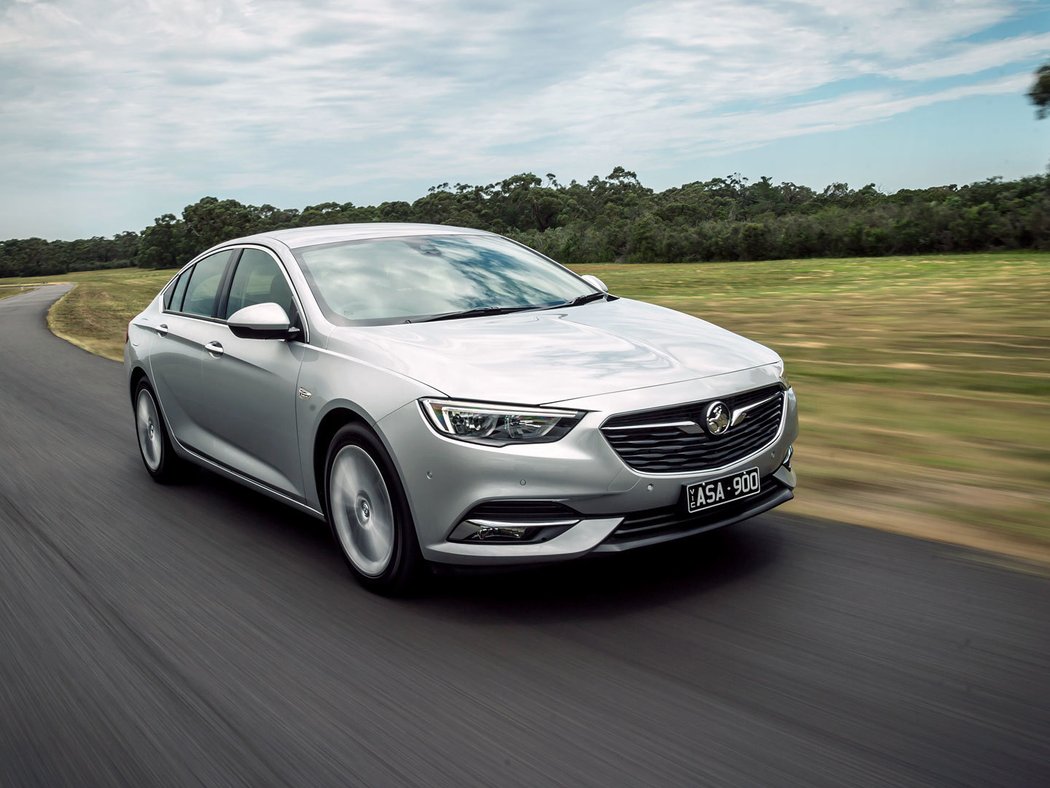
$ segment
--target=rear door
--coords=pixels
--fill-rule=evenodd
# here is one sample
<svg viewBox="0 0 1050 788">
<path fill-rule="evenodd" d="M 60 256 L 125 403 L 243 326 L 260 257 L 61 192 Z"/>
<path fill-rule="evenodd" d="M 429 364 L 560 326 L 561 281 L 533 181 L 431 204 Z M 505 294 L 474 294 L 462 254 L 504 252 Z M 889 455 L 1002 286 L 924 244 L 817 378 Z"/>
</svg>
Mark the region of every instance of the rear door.
<svg viewBox="0 0 1050 788">
<path fill-rule="evenodd" d="M 170 286 L 170 293 L 166 292 L 164 310 L 156 328 L 157 337 L 151 345 L 150 360 L 151 378 L 163 412 L 175 438 L 184 445 L 200 453 L 209 454 L 211 448 L 208 433 L 202 424 L 209 405 L 207 392 L 203 389 L 202 370 L 204 347 L 215 331 L 218 301 L 234 251 L 228 250 L 205 257 L 183 272 Z"/>
</svg>

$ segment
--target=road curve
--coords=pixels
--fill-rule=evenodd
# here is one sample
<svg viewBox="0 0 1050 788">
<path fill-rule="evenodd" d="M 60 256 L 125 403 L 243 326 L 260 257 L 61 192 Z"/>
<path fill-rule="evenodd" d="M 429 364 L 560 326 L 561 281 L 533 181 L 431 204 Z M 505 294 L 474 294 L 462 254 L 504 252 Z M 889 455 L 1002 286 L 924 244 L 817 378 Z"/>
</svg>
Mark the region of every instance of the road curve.
<svg viewBox="0 0 1050 788">
<path fill-rule="evenodd" d="M 209 475 L 176 489 L 154 485 L 140 465 L 121 368 L 56 339 L 46 331 L 44 311 L 64 289 L 52 286 L 0 301 L 0 785 L 403 785 L 1050 785 L 1050 579 L 1000 567 L 980 554 L 863 529 L 771 515 L 669 549 L 513 574 L 438 578 L 425 598 L 397 602 L 371 595 L 352 582 L 323 525 Z M 801 494 L 805 494 L 805 457 L 800 457 Z"/>
</svg>

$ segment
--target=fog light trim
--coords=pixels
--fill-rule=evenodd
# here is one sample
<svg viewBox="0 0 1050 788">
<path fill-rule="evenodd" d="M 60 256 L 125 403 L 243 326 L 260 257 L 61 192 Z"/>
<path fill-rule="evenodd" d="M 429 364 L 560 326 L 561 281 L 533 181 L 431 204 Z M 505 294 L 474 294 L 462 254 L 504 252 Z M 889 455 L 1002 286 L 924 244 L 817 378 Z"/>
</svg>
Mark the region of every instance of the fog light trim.
<svg viewBox="0 0 1050 788">
<path fill-rule="evenodd" d="M 461 522 L 448 537 L 449 541 L 462 542 L 475 542 L 512 544 L 545 541 L 579 523 L 578 519 L 523 522 L 513 522 L 482 519 L 469 519 Z"/>
</svg>

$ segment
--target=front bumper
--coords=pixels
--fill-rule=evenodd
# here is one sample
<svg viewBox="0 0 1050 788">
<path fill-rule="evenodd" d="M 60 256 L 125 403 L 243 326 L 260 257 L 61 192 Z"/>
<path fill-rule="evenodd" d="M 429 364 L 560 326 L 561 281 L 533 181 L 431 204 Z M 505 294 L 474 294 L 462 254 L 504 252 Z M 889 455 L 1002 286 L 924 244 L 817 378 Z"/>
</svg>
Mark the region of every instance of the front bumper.
<svg viewBox="0 0 1050 788">
<path fill-rule="evenodd" d="M 518 564 L 568 559 L 594 552 L 616 552 L 688 536 L 752 517 L 790 499 L 797 479 L 786 461 L 797 434 L 797 406 L 793 389 L 785 393 L 781 428 L 773 442 L 758 452 L 717 470 L 677 474 L 646 474 L 628 467 L 609 444 L 598 428 L 609 417 L 641 402 L 648 408 L 726 396 L 775 382 L 756 370 L 649 389 L 626 395 L 587 399 L 588 414 L 566 437 L 555 443 L 491 447 L 449 439 L 434 432 L 414 401 L 395 411 L 377 424 L 402 477 L 424 558 L 439 563 L 479 565 Z M 580 514 L 577 523 L 546 541 L 522 543 L 452 542 L 448 538 L 480 502 L 509 501 L 558 501 Z M 698 516 L 683 517 L 679 508 L 683 485 L 720 477 L 757 466 L 763 483 L 761 495 L 710 509 Z"/>
</svg>

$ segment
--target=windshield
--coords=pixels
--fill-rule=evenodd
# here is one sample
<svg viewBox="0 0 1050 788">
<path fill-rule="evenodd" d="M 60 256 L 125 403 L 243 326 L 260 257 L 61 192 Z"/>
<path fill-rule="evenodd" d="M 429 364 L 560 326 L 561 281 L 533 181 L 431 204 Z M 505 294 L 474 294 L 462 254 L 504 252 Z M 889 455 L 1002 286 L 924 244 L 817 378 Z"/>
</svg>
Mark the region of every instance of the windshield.
<svg viewBox="0 0 1050 788">
<path fill-rule="evenodd" d="M 557 306 L 597 291 L 561 266 L 524 247 L 500 236 L 475 235 L 430 235 L 361 240 L 307 247 L 294 251 L 318 302 L 330 321 L 339 325 L 369 325 L 422 320 L 476 310 L 514 310 Z"/>
</svg>

